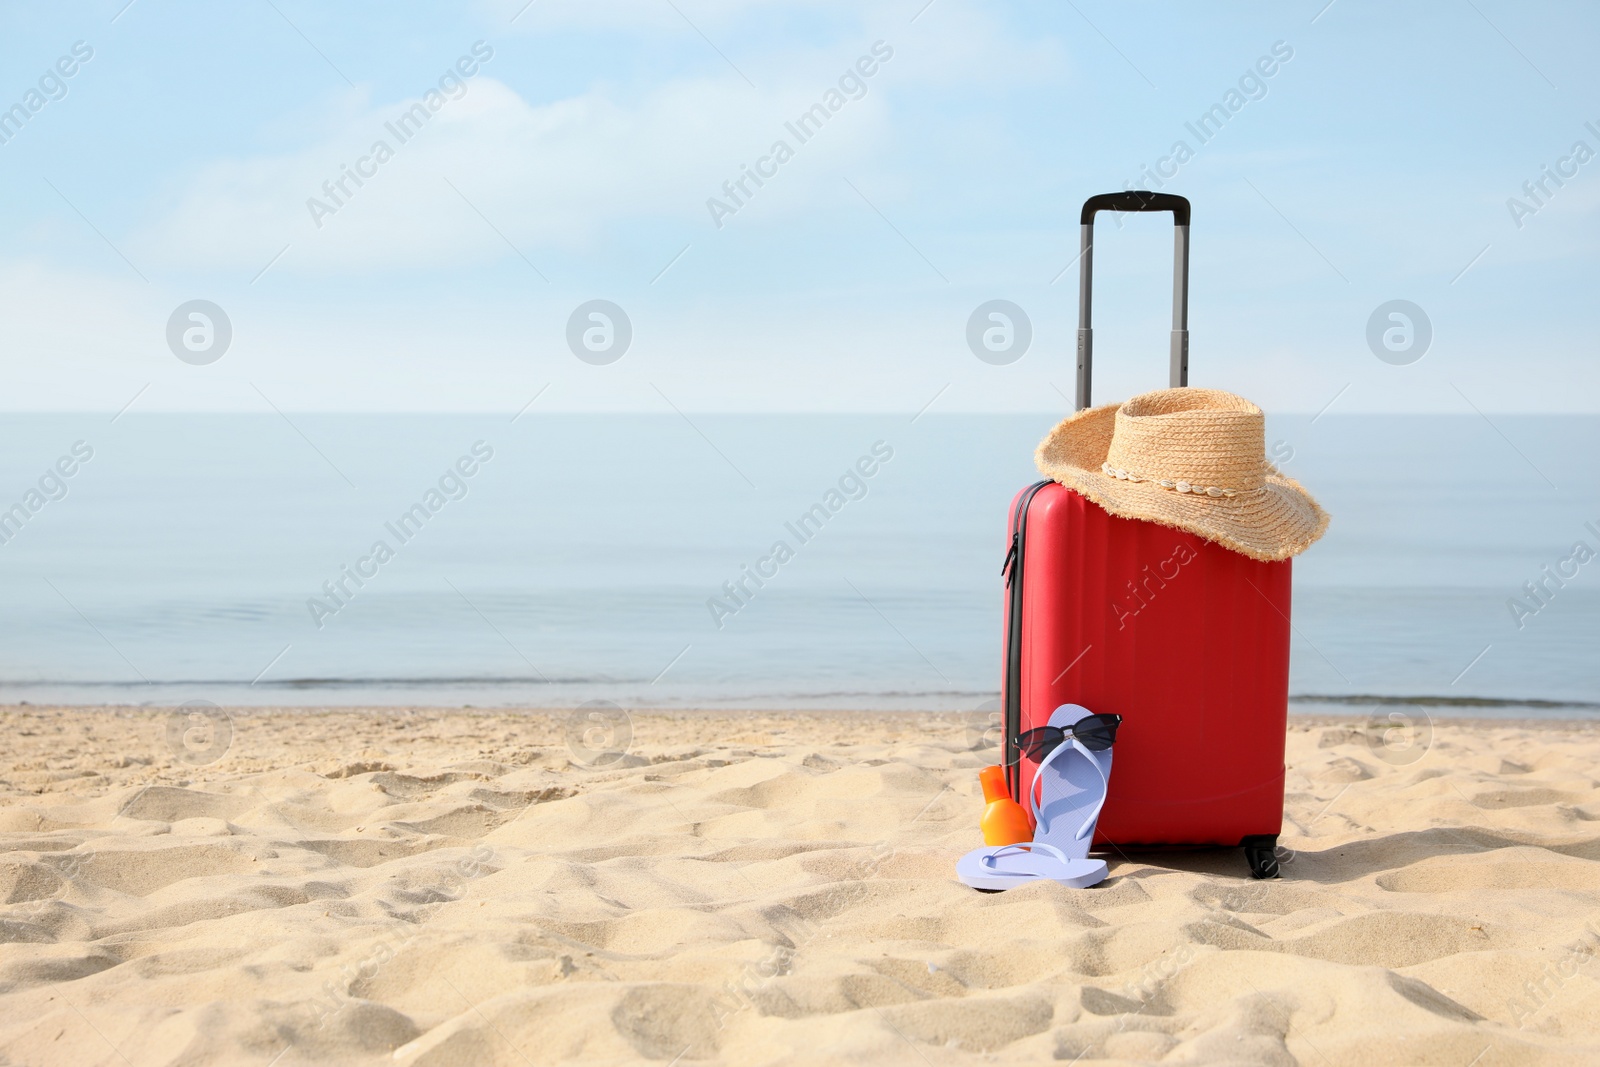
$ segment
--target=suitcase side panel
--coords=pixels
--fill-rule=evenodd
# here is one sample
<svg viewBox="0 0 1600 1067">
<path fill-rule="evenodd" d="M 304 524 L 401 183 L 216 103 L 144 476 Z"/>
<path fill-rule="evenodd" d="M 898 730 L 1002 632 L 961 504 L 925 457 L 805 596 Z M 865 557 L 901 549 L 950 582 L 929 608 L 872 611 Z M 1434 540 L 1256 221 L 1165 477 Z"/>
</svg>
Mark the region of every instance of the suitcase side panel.
<svg viewBox="0 0 1600 1067">
<path fill-rule="evenodd" d="M 1096 839 L 1105 844 L 1239 844 L 1243 836 L 1281 831 L 1287 706 L 1291 563 L 1256 561 L 1167 526 L 1115 517 L 1064 486 L 1050 485 L 1038 493 L 1028 507 L 1027 559 L 1023 577 L 1022 674 L 1022 729 L 1045 724 L 1052 709 L 1065 702 L 1123 715 L 1111 787 Z M 1024 760 L 1020 782 L 1031 783 L 1034 765 Z"/>
</svg>

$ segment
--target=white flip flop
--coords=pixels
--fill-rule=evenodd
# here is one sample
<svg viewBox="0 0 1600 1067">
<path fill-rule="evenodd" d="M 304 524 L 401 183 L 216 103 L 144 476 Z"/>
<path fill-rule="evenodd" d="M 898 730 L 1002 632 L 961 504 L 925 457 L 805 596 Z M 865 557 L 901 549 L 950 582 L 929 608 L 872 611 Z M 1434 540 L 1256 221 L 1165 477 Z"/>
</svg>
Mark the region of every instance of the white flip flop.
<svg viewBox="0 0 1600 1067">
<path fill-rule="evenodd" d="M 1088 857 L 1098 817 L 1107 797 L 1112 757 L 1111 749 L 1091 750 L 1073 736 L 1064 740 L 1039 763 L 1028 793 L 1035 820 L 1034 841 L 972 850 L 957 862 L 957 876 L 965 885 L 982 890 L 1004 890 L 1046 878 L 1079 889 L 1099 884 L 1108 874 L 1106 862 Z M 1047 725 L 1063 729 L 1074 726 L 1092 713 L 1080 705 L 1066 704 L 1054 710 Z"/>
<path fill-rule="evenodd" d="M 1073 888 L 1085 888 L 1100 883 L 1107 875 L 1107 865 L 1102 859 L 1070 858 L 1057 846 L 1040 842 L 1025 842 L 1012 845 L 974 849 L 957 862 L 957 878 L 970 887 L 982 890 L 1005 890 L 1041 880 L 1055 881 Z"/>
<path fill-rule="evenodd" d="M 1075 738 L 1068 738 L 1040 762 L 1029 789 L 1029 800 L 1035 819 L 1034 842 L 1054 845 L 1070 858 L 1087 858 L 1099 815 L 1107 796 L 1113 749 L 1090 750 Z M 1064 704 L 1051 714 L 1047 725 L 1063 729 L 1074 726 L 1092 713 L 1080 705 Z"/>
</svg>

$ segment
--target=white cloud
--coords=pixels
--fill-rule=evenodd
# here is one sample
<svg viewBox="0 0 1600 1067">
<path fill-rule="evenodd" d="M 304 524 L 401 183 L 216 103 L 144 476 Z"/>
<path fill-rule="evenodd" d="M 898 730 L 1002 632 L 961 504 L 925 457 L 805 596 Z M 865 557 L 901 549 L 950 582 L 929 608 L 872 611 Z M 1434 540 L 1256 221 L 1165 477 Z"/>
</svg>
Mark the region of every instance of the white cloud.
<svg viewBox="0 0 1600 1067">
<path fill-rule="evenodd" d="M 364 89 L 331 98 L 324 114 L 305 118 L 307 142 L 293 150 L 210 162 L 181 185 L 176 205 L 132 240 L 135 252 L 162 267 L 218 267 L 255 272 L 287 244 L 291 249 L 273 270 L 321 272 L 427 268 L 502 257 L 507 253 L 497 229 L 537 265 L 542 249 L 578 250 L 608 228 L 640 219 L 706 225 L 706 198 L 784 135 L 783 123 L 814 104 L 880 39 L 895 54 L 813 143 L 798 148 L 807 165 L 785 169 L 776 194 L 763 190 L 757 218 L 781 217 L 810 203 L 813 185 L 879 155 L 889 139 L 890 95 L 908 87 L 1021 84 L 1062 77 L 1068 65 L 1055 42 L 1017 38 L 988 13 L 951 5 L 929 11 L 913 25 L 901 5 L 854 6 L 827 1 L 717 0 L 685 13 L 725 21 L 761 9 L 831 9 L 850 22 L 827 44 L 764 43 L 761 54 L 739 59 L 758 87 L 719 60 L 705 65 L 705 74 L 662 82 L 633 97 L 601 83 L 567 99 L 528 101 L 502 80 L 513 72 L 505 47 L 404 144 L 390 128 L 416 99 L 372 103 Z M 671 6 L 653 0 L 599 5 L 540 2 L 516 23 L 583 23 L 660 34 L 661 12 L 682 26 Z M 395 154 L 358 188 L 343 170 L 369 158 L 380 139 Z M 314 198 L 335 209 L 332 215 L 307 203 Z M 954 100 L 950 121 L 959 121 L 962 104 Z M 284 123 L 273 124 L 274 141 L 282 141 Z"/>
<path fill-rule="evenodd" d="M 344 271 L 434 267 L 506 255 L 501 233 L 537 264 L 540 249 L 581 247 L 604 228 L 644 217 L 710 226 L 705 200 L 784 135 L 808 158 L 845 158 L 871 151 L 888 120 L 882 84 L 893 65 L 880 71 L 863 98 L 847 102 L 813 144 L 799 146 L 782 124 L 821 99 L 833 81 L 786 86 L 782 91 L 756 94 L 734 77 L 670 82 L 628 107 L 599 90 L 546 104 L 532 104 L 486 73 L 471 80 L 465 96 L 449 101 L 403 144 L 394 132 L 406 102 L 367 108 L 314 144 L 289 153 L 214 162 L 195 175 L 172 212 L 131 241 L 140 254 L 161 265 L 256 270 L 288 243 L 292 250 L 274 270 Z M 821 173 L 815 168 L 785 168 L 782 197 L 763 193 L 762 200 L 793 203 Z M 364 159 L 369 176 L 359 188 L 348 178 L 330 194 L 324 186 Z M 371 151 L 382 140 L 394 157 L 379 165 Z M 307 202 L 313 198 L 333 211 L 319 207 L 320 229 Z"/>
</svg>

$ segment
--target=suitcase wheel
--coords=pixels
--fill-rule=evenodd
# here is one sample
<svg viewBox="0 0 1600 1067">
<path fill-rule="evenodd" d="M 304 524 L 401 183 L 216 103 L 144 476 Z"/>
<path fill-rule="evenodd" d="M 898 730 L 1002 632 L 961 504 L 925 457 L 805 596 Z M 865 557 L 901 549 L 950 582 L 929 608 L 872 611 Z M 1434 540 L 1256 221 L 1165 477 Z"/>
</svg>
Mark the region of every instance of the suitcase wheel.
<svg viewBox="0 0 1600 1067">
<path fill-rule="evenodd" d="M 1279 877 L 1279 863 L 1276 855 L 1277 835 L 1252 835 L 1244 838 L 1241 843 L 1251 870 L 1252 877 L 1256 879 L 1267 879 Z"/>
</svg>

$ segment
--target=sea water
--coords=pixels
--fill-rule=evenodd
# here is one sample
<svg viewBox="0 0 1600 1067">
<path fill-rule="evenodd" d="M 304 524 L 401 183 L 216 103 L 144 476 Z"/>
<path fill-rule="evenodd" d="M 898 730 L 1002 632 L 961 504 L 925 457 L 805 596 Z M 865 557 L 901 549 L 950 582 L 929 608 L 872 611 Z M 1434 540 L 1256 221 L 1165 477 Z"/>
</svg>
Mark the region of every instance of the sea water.
<svg viewBox="0 0 1600 1067">
<path fill-rule="evenodd" d="M 0 702 L 567 705 L 606 699 L 623 705 L 976 709 L 997 695 L 1006 509 L 1016 489 L 1036 478 L 1031 455 L 1053 415 L 546 415 L 534 408 L 521 415 L 97 414 L 11 415 L 0 421 L 1 582 Z M 1600 417 L 1338 416 L 1270 419 L 1268 448 L 1334 515 L 1327 537 L 1295 561 L 1291 687 L 1297 703 L 1419 698 L 1479 714 L 1600 714 L 1600 636 L 1600 484 Z"/>
</svg>

